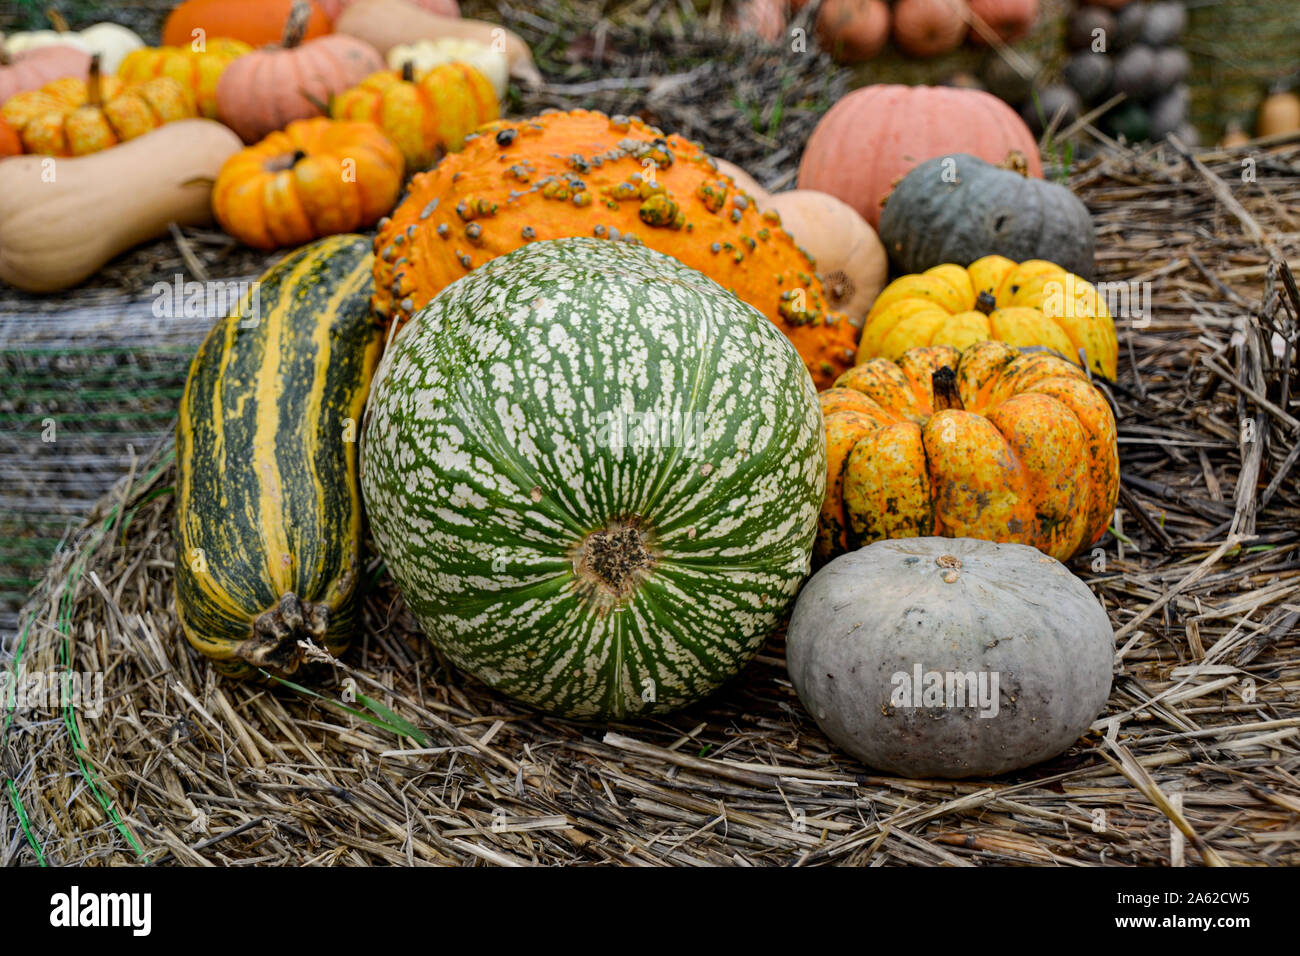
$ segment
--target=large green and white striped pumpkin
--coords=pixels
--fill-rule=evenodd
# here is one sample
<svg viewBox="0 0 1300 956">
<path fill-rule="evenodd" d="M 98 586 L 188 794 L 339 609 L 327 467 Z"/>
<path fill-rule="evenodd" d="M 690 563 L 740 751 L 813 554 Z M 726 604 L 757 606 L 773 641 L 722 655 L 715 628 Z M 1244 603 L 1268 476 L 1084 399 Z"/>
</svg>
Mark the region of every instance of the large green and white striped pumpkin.
<svg viewBox="0 0 1300 956">
<path fill-rule="evenodd" d="M 669 711 L 702 698 L 740 670 L 781 622 L 806 574 L 825 480 L 824 432 L 813 384 L 796 350 L 769 320 L 703 275 L 660 253 L 633 244 L 581 238 L 532 243 L 480 267 L 442 292 L 395 337 L 377 370 L 363 429 L 362 490 L 376 546 L 427 636 L 454 662 L 495 688 L 543 709 L 572 717 L 620 717 Z"/>
</svg>

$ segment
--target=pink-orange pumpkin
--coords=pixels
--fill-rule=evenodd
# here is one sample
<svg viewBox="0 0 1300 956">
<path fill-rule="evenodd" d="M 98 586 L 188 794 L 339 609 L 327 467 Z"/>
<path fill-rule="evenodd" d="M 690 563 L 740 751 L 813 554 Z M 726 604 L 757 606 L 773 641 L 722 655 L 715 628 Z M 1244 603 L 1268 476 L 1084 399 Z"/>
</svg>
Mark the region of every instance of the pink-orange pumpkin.
<svg viewBox="0 0 1300 956">
<path fill-rule="evenodd" d="M 90 60 L 89 54 L 72 46 L 56 44 L 27 50 L 8 58 L 0 48 L 0 105 L 17 93 L 40 88 L 50 81 L 68 76 L 84 77 L 88 72 Z"/>
<path fill-rule="evenodd" d="M 966 152 L 993 164 L 1002 163 L 1012 150 L 1025 155 L 1030 176 L 1043 177 L 1036 140 L 1015 111 L 996 97 L 982 91 L 945 87 L 874 85 L 854 90 L 836 103 L 818 123 L 807 143 L 799 168 L 798 188 L 827 192 L 854 207 L 875 229 L 879 224 L 882 203 L 899 179 L 923 161 L 951 153 Z"/>
<path fill-rule="evenodd" d="M 968 0 L 972 18 L 978 17 L 1003 43 L 1011 43 L 1021 39 L 1029 33 L 1038 16 L 1038 0 Z M 988 41 L 981 30 L 973 24 L 968 35 L 976 45 L 987 45 Z"/>
<path fill-rule="evenodd" d="M 363 41 L 339 33 L 301 42 L 306 4 L 296 4 L 287 22 L 281 46 L 256 50 L 231 62 L 224 70 L 216 88 L 218 118 L 248 143 L 256 142 L 294 121 L 324 115 L 331 97 L 354 86 L 370 74 L 386 69 L 382 57 L 375 49 Z"/>
<path fill-rule="evenodd" d="M 460 12 L 457 0 L 405 0 L 415 6 L 437 15 L 449 17 L 460 17 Z M 314 0 L 315 4 L 320 8 L 331 21 L 336 20 L 355 0 Z"/>
</svg>

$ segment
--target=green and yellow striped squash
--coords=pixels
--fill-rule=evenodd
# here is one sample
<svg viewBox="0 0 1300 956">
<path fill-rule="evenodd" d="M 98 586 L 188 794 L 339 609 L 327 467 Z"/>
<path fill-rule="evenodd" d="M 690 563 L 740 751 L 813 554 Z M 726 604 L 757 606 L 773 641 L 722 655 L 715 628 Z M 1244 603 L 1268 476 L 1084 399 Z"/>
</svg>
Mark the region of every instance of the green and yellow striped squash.
<svg viewBox="0 0 1300 956">
<path fill-rule="evenodd" d="M 285 677 L 304 663 L 299 641 L 308 638 L 333 653 L 346 647 L 356 624 L 362 541 L 362 509 L 358 485 L 358 441 L 362 411 L 382 346 L 382 331 L 374 321 L 368 300 L 373 292 L 371 242 L 363 236 L 339 235 L 302 247 L 272 267 L 232 313 L 214 326 L 194 358 L 181 402 L 176 433 L 176 593 L 178 614 L 188 641 L 227 675 L 247 678 L 260 669 Z"/>
<path fill-rule="evenodd" d="M 704 697 L 740 670 L 781 622 L 807 571 L 825 480 L 825 440 L 814 385 L 797 351 L 768 319 L 705 276 L 673 259 L 638 244 L 571 238 L 532 243 L 489 262 L 445 289 L 393 339 L 376 374 L 362 434 L 362 489 L 374 542 L 425 633 L 452 661 L 493 687 L 546 711 L 579 718 L 617 718 L 670 711 Z"/>
</svg>

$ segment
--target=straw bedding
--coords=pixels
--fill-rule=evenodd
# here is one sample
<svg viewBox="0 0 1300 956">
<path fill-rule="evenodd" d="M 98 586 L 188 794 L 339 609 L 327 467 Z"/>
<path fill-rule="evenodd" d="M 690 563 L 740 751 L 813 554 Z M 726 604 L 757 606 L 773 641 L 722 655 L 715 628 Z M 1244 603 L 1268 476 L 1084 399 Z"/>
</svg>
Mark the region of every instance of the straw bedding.
<svg viewBox="0 0 1300 956">
<path fill-rule="evenodd" d="M 549 718 L 497 695 L 446 663 L 422 636 L 376 560 L 361 640 L 307 689 L 226 682 L 185 645 L 175 619 L 172 592 L 172 459 L 168 444 L 136 463 L 54 561 L 22 618 L 18 654 L 21 671 L 103 674 L 103 712 L 49 706 L 5 713 L 0 863 L 276 864 L 979 865 L 1271 865 L 1300 863 L 1300 480 L 1295 360 L 1300 296 L 1285 260 L 1300 259 L 1300 146 L 1292 142 L 1253 152 L 1184 154 L 1169 146 L 1141 153 L 1106 145 L 1068 176 L 1096 216 L 1099 280 L 1151 282 L 1150 316 L 1121 319 L 1121 371 L 1110 393 L 1118 409 L 1124 488 L 1113 534 L 1071 564 L 1102 601 L 1117 633 L 1112 697 L 1089 735 L 1052 762 L 993 780 L 927 781 L 881 776 L 834 751 L 802 709 L 787 679 L 778 638 L 722 693 L 675 716 L 634 724 L 590 725 Z M 1248 157 L 1258 181 L 1240 179 Z"/>
</svg>

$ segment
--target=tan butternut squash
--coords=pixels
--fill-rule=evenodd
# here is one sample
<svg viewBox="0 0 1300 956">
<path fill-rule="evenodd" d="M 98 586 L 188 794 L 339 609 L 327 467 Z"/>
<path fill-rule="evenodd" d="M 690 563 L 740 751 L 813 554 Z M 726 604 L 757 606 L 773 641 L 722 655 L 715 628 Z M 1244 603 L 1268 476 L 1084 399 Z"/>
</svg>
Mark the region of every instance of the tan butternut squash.
<svg viewBox="0 0 1300 956">
<path fill-rule="evenodd" d="M 414 6 L 404 0 L 357 0 L 348 6 L 334 23 L 334 31 L 363 40 L 384 55 L 394 46 L 426 40 L 449 38 L 476 41 L 505 54 L 509 63 L 510 75 L 531 85 L 541 84 L 542 79 L 528 46 L 518 35 L 495 23 L 470 19 L 439 16 Z"/>
<path fill-rule="evenodd" d="M 85 157 L 65 158 L 18 156 L 0 161 L 0 280 L 29 292 L 57 292 L 84 280 L 117 254 L 167 232 L 169 222 L 195 226 L 211 222 L 210 190 L 223 161 L 243 147 L 237 135 L 217 122 L 198 118 L 173 122 L 121 145 Z"/>
<path fill-rule="evenodd" d="M 813 259 L 832 307 L 846 314 L 855 327 L 861 328 L 871 307 L 888 279 L 888 260 L 885 249 L 873 228 L 850 206 L 831 195 L 812 190 L 792 190 L 758 200 L 762 209 L 779 214 L 782 226 Z"/>
</svg>

